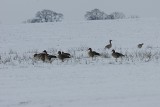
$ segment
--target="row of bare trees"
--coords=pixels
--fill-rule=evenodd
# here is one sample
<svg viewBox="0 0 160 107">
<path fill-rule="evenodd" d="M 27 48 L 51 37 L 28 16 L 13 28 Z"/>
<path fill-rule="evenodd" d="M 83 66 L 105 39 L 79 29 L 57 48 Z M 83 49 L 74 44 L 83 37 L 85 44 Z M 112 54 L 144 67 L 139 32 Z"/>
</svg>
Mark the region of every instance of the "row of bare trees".
<svg viewBox="0 0 160 107">
<path fill-rule="evenodd" d="M 100 9 L 93 9 L 95 10 L 88 11 L 86 12 L 85 17 L 86 20 L 101 20 L 114 19 L 124 19 L 125 17 L 124 13 L 120 12 L 114 12 L 111 14 L 109 14 L 109 15 L 104 12 L 99 10 Z"/>
<path fill-rule="evenodd" d="M 43 9 L 45 10 L 39 11 L 35 14 L 35 18 L 29 19 L 26 21 L 24 22 L 29 23 L 36 23 L 51 22 L 58 22 L 63 20 L 64 15 L 62 13 L 58 13 L 51 10 Z M 84 16 L 86 20 L 101 20 L 116 19 L 122 19 L 126 18 L 125 14 L 121 12 L 114 12 L 110 14 L 109 15 L 104 12 L 99 10 L 100 9 L 94 9 L 90 11 L 89 12 L 88 10 Z M 132 16 L 129 18 L 138 18 L 138 16 Z"/>
</svg>

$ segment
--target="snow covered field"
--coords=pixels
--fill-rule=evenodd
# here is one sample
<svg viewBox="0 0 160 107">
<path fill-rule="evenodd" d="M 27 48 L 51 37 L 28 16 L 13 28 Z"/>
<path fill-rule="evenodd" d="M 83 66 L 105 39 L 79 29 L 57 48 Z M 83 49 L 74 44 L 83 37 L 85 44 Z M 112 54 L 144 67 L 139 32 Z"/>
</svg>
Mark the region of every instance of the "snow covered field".
<svg viewBox="0 0 160 107">
<path fill-rule="evenodd" d="M 160 107 L 160 64 L 160 19 L 153 18 L 151 19 L 133 19 L 119 20 L 97 21 L 71 22 L 32 24 L 10 25 L 0 25 L 0 107 Z M 44 51 L 42 50 L 47 50 L 49 54 L 57 55 L 58 50 L 72 53 L 72 58 L 63 62 L 55 58 L 52 63 L 44 63 L 40 61 L 34 61 L 32 58 L 34 53 Z M 87 56 L 87 49 L 90 47 L 96 51 L 100 52 L 103 56 L 92 59 Z M 117 61 L 111 56 L 111 50 L 113 49 L 126 55 L 126 57 Z M 112 39 L 113 47 L 109 50 L 104 50 L 104 47 L 108 44 L 110 39 Z M 142 49 L 138 49 L 136 45 L 140 43 L 144 43 L 144 47 Z"/>
</svg>

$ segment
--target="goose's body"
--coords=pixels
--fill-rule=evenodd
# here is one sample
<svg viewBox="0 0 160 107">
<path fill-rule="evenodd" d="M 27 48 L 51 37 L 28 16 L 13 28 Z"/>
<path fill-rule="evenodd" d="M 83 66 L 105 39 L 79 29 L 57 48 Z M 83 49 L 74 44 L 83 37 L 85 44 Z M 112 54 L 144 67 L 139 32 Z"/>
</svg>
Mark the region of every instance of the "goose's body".
<svg viewBox="0 0 160 107">
<path fill-rule="evenodd" d="M 42 60 L 44 62 L 46 58 L 46 53 L 42 52 L 43 53 L 34 54 L 34 59 L 38 60 Z"/>
<path fill-rule="evenodd" d="M 68 53 L 63 52 L 61 53 L 68 56 L 72 56 Z"/>
<path fill-rule="evenodd" d="M 137 45 L 138 48 L 143 48 L 141 47 L 145 44 L 142 43 Z"/>
<path fill-rule="evenodd" d="M 48 54 L 47 59 L 51 60 L 53 58 L 58 58 L 54 55 L 49 55 Z"/>
</svg>

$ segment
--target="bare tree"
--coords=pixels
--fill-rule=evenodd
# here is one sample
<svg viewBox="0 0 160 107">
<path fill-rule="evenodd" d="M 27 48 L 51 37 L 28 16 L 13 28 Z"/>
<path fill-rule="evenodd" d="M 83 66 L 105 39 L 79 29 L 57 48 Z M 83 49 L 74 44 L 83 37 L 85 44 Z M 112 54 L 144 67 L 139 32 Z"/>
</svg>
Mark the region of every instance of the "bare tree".
<svg viewBox="0 0 160 107">
<path fill-rule="evenodd" d="M 56 21 L 57 22 L 62 20 L 63 18 L 63 14 L 54 12 L 55 11 L 49 10 L 43 9 L 45 10 L 39 11 L 36 13 L 36 18 L 41 20 L 41 22 L 52 22 Z"/>
<path fill-rule="evenodd" d="M 87 11 L 85 15 L 86 20 L 102 20 L 106 19 L 107 15 L 108 14 L 106 14 L 102 11 L 101 11 L 98 9 L 93 9 L 95 10 Z"/>
<path fill-rule="evenodd" d="M 63 14 L 54 12 L 55 11 L 45 9 L 41 11 L 38 11 L 35 16 L 35 18 L 31 19 L 29 19 L 25 22 L 30 23 L 35 23 L 50 22 L 55 22 L 62 21 L 63 17 Z"/>
</svg>

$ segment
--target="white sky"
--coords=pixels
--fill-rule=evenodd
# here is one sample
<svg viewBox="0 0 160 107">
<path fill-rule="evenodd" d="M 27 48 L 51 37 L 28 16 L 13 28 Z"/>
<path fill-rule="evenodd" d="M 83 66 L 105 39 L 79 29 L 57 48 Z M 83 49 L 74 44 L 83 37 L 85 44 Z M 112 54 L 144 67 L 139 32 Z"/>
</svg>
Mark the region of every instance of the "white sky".
<svg viewBox="0 0 160 107">
<path fill-rule="evenodd" d="M 50 9 L 56 12 L 64 14 L 64 20 L 66 21 L 70 20 L 68 21 L 84 20 L 84 14 L 88 11 L 93 10 L 91 9 L 97 8 L 106 13 L 109 14 L 115 11 L 117 11 L 125 13 L 127 15 L 137 15 L 141 17 L 159 17 L 160 19 L 160 12 L 159 14 L 160 6 L 160 0 L 0 0 L 0 23 L 7 24 L 12 24 L 21 23 L 21 22 L 34 17 L 36 12 L 41 10 L 44 9 Z"/>
</svg>

